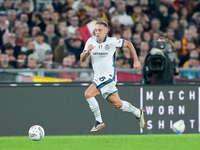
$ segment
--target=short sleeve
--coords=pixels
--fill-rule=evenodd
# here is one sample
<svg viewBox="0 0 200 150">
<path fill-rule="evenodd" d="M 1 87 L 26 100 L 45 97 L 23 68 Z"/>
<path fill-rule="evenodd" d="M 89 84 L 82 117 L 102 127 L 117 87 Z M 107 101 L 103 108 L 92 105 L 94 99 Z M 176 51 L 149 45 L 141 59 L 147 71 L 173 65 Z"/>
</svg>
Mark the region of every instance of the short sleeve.
<svg viewBox="0 0 200 150">
<path fill-rule="evenodd" d="M 86 43 L 83 51 L 85 52 L 87 49 L 87 48 L 90 44 L 91 38 L 89 38 Z"/>
<path fill-rule="evenodd" d="M 124 45 L 124 39 L 118 38 L 113 37 L 112 40 L 113 45 L 115 45 L 115 47 L 123 47 Z"/>
</svg>

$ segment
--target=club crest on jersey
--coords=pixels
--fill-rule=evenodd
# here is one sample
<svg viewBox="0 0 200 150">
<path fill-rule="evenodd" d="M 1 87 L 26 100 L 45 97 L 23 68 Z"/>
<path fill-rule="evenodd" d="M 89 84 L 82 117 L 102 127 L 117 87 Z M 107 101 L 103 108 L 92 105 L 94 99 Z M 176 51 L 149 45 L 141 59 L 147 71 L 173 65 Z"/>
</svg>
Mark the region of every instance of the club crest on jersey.
<svg viewBox="0 0 200 150">
<path fill-rule="evenodd" d="M 111 47 L 107 44 L 106 43 L 105 50 L 109 50 L 110 48 Z"/>
</svg>

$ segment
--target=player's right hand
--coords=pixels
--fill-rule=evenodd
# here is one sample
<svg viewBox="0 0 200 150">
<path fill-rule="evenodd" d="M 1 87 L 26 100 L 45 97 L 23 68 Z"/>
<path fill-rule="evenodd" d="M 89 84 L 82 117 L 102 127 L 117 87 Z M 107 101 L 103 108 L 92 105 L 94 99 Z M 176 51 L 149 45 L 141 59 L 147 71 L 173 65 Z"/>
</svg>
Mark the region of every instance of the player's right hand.
<svg viewBox="0 0 200 150">
<path fill-rule="evenodd" d="M 88 54 L 89 53 L 93 50 L 91 49 L 94 49 L 93 45 L 91 44 L 90 44 L 87 49 Z"/>
</svg>

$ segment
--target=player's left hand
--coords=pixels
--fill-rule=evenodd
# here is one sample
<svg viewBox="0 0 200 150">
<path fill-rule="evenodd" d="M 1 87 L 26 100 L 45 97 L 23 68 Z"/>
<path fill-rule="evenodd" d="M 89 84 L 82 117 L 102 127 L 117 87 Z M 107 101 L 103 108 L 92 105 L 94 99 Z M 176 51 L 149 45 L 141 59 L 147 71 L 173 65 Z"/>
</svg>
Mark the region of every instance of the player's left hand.
<svg viewBox="0 0 200 150">
<path fill-rule="evenodd" d="M 141 70 L 141 66 L 139 61 L 134 62 L 134 66 L 133 64 L 134 69 L 138 72 Z"/>
</svg>

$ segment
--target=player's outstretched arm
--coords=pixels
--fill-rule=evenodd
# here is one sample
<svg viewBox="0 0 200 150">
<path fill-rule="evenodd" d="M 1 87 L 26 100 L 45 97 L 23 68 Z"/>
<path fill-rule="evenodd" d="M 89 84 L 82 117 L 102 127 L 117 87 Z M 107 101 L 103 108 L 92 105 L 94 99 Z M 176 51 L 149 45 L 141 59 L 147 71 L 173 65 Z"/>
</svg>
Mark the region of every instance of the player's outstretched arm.
<svg viewBox="0 0 200 150">
<path fill-rule="evenodd" d="M 124 47 L 129 48 L 130 51 L 133 57 L 134 61 L 134 66 L 133 64 L 134 69 L 138 72 L 141 70 L 141 66 L 137 56 L 136 51 L 132 43 L 128 42 L 129 41 L 124 40 Z"/>
<path fill-rule="evenodd" d="M 92 50 L 93 49 L 94 49 L 93 45 L 91 44 L 90 44 L 85 52 L 83 51 L 80 56 L 80 61 L 83 62 L 87 60 L 85 59 L 87 59 L 89 55 Z"/>
</svg>

